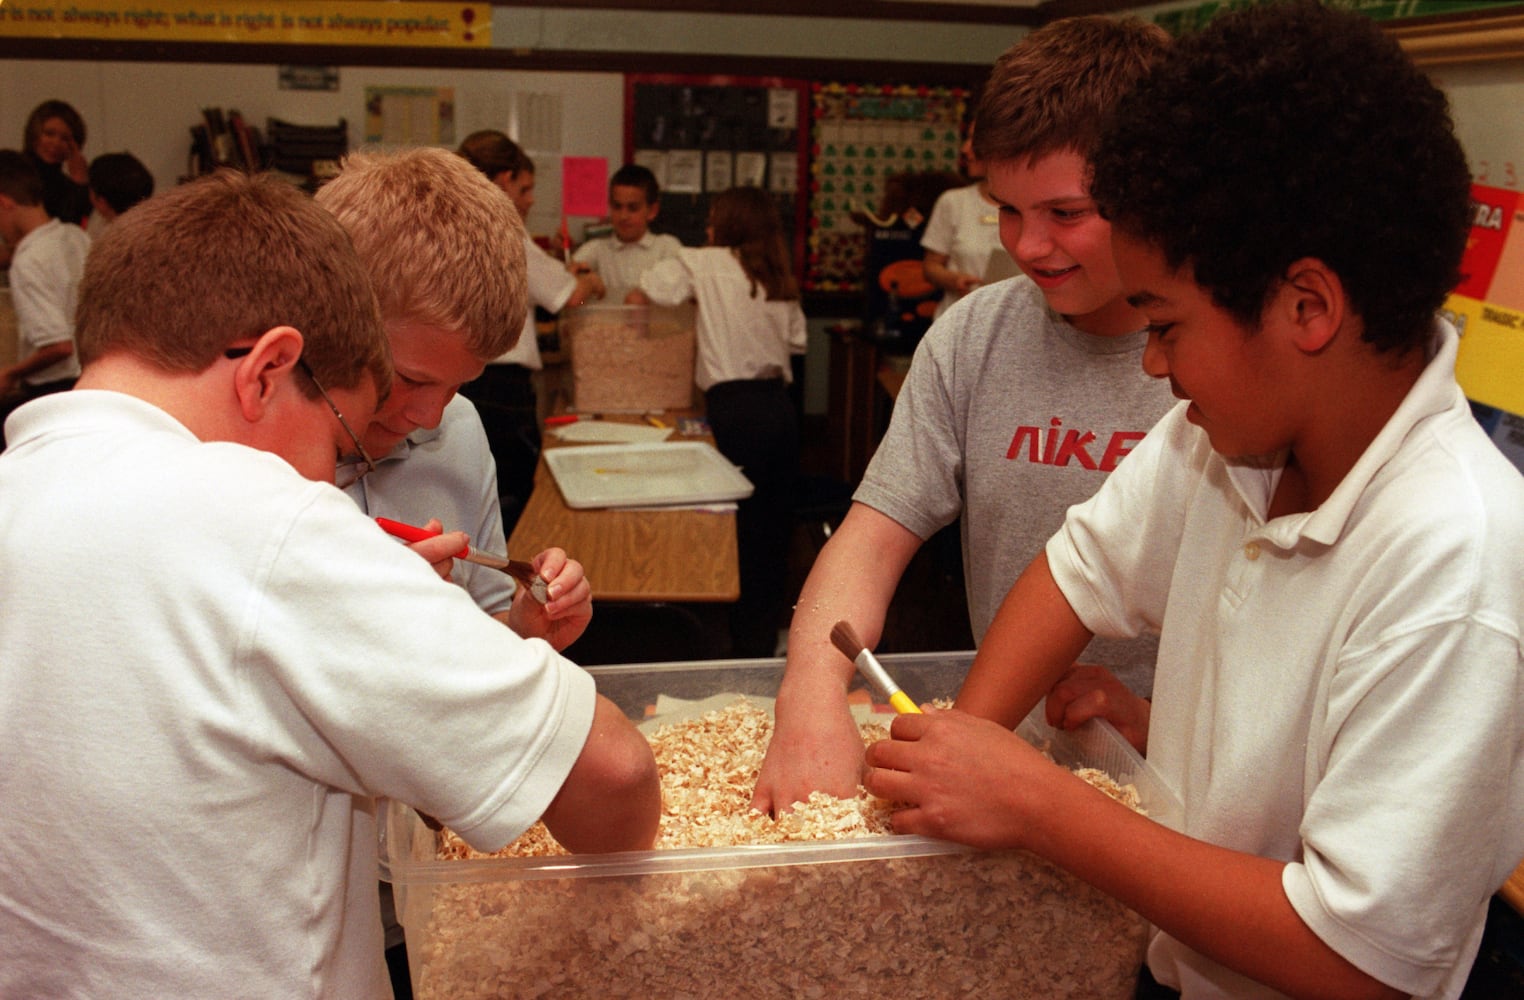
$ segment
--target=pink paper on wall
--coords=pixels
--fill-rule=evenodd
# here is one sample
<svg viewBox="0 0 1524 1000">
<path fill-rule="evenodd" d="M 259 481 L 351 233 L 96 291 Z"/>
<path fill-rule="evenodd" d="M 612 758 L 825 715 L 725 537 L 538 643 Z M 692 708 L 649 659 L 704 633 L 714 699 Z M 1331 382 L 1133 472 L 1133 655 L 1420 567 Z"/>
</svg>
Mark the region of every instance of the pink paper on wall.
<svg viewBox="0 0 1524 1000">
<path fill-rule="evenodd" d="M 569 216 L 584 216 L 603 217 L 607 212 L 607 188 L 608 168 L 607 159 L 602 157 L 587 157 L 567 156 L 562 158 L 562 214 Z"/>
</svg>

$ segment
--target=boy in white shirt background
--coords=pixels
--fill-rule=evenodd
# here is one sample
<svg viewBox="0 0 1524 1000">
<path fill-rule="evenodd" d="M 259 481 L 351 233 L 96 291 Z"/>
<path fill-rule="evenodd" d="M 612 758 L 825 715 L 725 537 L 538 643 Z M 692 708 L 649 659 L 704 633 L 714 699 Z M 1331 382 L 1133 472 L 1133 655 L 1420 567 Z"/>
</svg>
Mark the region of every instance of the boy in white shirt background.
<svg viewBox="0 0 1524 1000">
<path fill-rule="evenodd" d="M 573 254 L 573 270 L 579 273 L 591 271 L 601 277 L 609 302 L 623 302 L 627 293 L 638 286 L 641 275 L 656 263 L 676 255 L 682 244 L 674 236 L 650 232 L 649 226 L 658 216 L 660 194 L 657 179 L 649 169 L 637 164 L 627 164 L 615 172 L 609 183 L 609 220 L 613 228 L 613 235 L 588 240 Z"/>
</svg>

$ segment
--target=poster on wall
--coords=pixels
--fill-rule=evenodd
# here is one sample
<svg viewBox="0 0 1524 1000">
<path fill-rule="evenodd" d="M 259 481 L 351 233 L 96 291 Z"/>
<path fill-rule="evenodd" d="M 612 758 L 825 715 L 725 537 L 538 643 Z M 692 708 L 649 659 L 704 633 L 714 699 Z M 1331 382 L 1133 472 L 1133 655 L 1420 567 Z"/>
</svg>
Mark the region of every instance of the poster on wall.
<svg viewBox="0 0 1524 1000">
<path fill-rule="evenodd" d="M 1473 184 L 1473 222 L 1462 266 L 1462 279 L 1445 305 L 1445 313 L 1461 334 L 1455 375 L 1499 447 L 1524 470 L 1524 206 L 1520 206 L 1521 191 Z"/>
<path fill-rule="evenodd" d="M 900 175 L 934 173 L 956 176 L 962 122 L 969 95 L 963 88 L 825 83 L 812 86 L 813 121 L 809 242 L 805 287 L 818 291 L 853 292 L 863 289 L 868 240 L 863 219 L 881 213 L 888 182 Z"/>
<path fill-rule="evenodd" d="M 400 87 L 366 86 L 365 91 L 366 122 L 365 139 L 366 143 L 402 146 L 425 145 L 453 145 L 455 141 L 455 106 L 454 89 L 450 87 Z"/>
<path fill-rule="evenodd" d="M 738 77 L 723 75 L 633 74 L 626 76 L 626 160 L 651 167 L 661 188 L 660 212 L 652 229 L 674 235 L 687 246 L 704 244 L 709 204 L 714 194 L 734 185 L 757 186 L 770 194 L 786 230 L 797 273 L 802 265 L 806 205 L 801 187 L 808 147 L 808 131 L 802 124 L 807 114 L 808 83 L 800 80 L 771 77 Z"/>
</svg>

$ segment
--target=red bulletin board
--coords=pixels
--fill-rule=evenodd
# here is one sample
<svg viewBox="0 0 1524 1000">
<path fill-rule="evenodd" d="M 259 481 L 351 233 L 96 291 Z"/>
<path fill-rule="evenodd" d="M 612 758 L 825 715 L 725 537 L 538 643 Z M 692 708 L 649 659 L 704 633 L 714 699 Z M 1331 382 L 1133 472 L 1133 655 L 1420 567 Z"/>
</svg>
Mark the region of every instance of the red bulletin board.
<svg viewBox="0 0 1524 1000">
<path fill-rule="evenodd" d="M 625 77 L 625 161 L 651 166 L 662 188 L 660 212 L 651 229 L 677 236 L 686 246 L 703 245 L 709 196 L 735 184 L 752 183 L 771 192 L 791 242 L 796 273 L 803 277 L 809 190 L 809 82 L 800 79 L 719 75 L 630 74 Z"/>
</svg>

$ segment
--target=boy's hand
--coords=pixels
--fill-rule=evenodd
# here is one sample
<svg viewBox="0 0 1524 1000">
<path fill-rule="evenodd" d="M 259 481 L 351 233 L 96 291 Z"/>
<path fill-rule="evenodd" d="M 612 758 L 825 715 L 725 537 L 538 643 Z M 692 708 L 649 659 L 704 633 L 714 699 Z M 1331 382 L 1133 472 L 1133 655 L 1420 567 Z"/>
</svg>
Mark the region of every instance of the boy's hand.
<svg viewBox="0 0 1524 1000">
<path fill-rule="evenodd" d="M 1074 664 L 1049 691 L 1045 705 L 1045 714 L 1049 725 L 1062 730 L 1072 730 L 1092 718 L 1102 718 L 1109 722 L 1141 753 L 1145 753 L 1151 713 L 1151 703 L 1133 693 L 1103 666 Z"/>
<path fill-rule="evenodd" d="M 997 723 L 956 710 L 929 710 L 923 715 L 898 715 L 891 726 L 891 738 L 875 743 L 867 749 L 865 787 L 872 794 L 899 804 L 892 818 L 894 831 L 947 839 L 986 849 L 1028 848 L 1034 822 L 1041 817 L 1048 801 L 1047 782 L 1061 770 L 1015 733 Z"/>
<path fill-rule="evenodd" d="M 751 802 L 751 808 L 775 817 L 791 810 L 794 803 L 807 798 L 812 791 L 820 790 L 841 799 L 856 796 L 863 769 L 862 737 L 843 694 L 837 690 L 832 697 L 821 698 L 807 711 L 774 712 L 777 721 L 763 761 Z"/>
<path fill-rule="evenodd" d="M 408 548 L 425 559 L 444 581 L 450 581 L 455 559 L 455 554 L 461 552 L 469 543 L 469 536 L 459 530 L 443 533 L 408 544 Z M 427 531 L 442 532 L 442 523 L 437 519 L 430 519 L 424 527 Z"/>
<path fill-rule="evenodd" d="M 575 306 L 603 298 L 606 293 L 606 288 L 600 277 L 595 272 L 587 271 L 578 275 L 576 279 L 576 287 L 567 301 L 567 306 Z"/>
<path fill-rule="evenodd" d="M 541 579 L 547 582 L 548 601 L 542 605 L 532 597 L 524 586 L 518 589 L 508 613 L 507 624 L 519 635 L 526 638 L 542 638 L 558 651 L 565 649 L 585 631 L 593 612 L 590 586 L 581 563 L 569 558 L 563 549 L 553 547 L 537 555 L 531 561 Z"/>
</svg>

